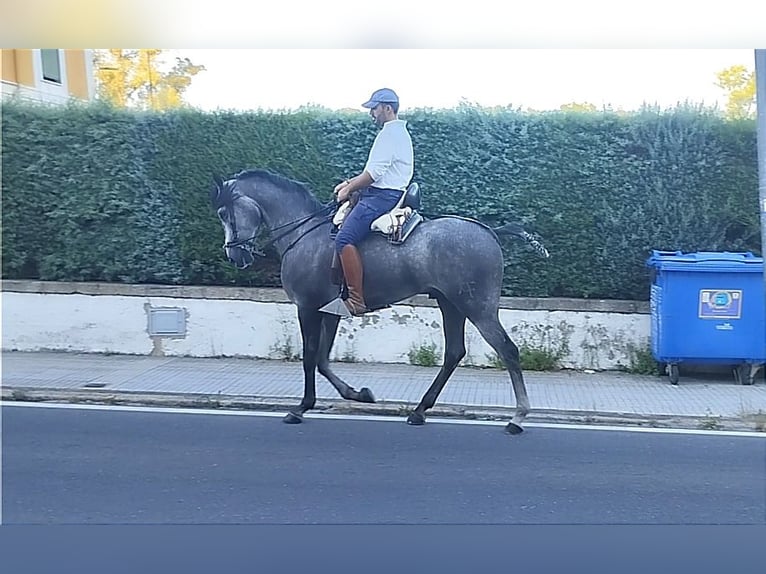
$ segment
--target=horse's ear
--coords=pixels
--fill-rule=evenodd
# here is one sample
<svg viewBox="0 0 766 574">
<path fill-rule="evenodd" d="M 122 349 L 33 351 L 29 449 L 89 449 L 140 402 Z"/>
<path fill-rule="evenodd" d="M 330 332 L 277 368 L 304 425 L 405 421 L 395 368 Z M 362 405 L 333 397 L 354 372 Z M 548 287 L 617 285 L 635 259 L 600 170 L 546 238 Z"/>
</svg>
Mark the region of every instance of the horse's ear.
<svg viewBox="0 0 766 574">
<path fill-rule="evenodd" d="M 210 200 L 214 207 L 220 204 L 220 196 L 223 189 L 223 185 L 224 183 L 221 177 L 216 174 L 213 177 L 213 184 L 210 190 Z"/>
</svg>

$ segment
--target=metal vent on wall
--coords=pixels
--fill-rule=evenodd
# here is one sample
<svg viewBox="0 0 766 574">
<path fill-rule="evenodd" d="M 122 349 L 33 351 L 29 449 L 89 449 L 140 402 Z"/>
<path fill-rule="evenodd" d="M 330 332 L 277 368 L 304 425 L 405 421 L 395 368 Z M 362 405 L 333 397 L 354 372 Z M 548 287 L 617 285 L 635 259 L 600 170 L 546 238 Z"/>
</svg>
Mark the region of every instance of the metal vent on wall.
<svg viewBox="0 0 766 574">
<path fill-rule="evenodd" d="M 150 336 L 170 336 L 177 337 L 186 335 L 186 314 L 184 308 L 161 307 L 151 307 L 148 314 L 149 322 L 148 330 Z"/>
</svg>

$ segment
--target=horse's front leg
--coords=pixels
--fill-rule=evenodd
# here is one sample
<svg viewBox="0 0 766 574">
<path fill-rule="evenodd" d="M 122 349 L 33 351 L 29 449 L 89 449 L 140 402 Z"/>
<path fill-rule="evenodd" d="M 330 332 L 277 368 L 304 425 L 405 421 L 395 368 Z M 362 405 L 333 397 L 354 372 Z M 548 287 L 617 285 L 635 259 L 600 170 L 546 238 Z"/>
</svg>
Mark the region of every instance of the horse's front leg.
<svg viewBox="0 0 766 574">
<path fill-rule="evenodd" d="M 301 404 L 290 409 L 287 415 L 283 418 L 283 422 L 290 424 L 297 424 L 303 422 L 303 414 L 315 406 L 316 398 L 315 375 L 319 354 L 320 335 L 322 314 L 314 309 L 298 308 L 298 314 L 303 346 L 304 394 Z"/>
<path fill-rule="evenodd" d="M 331 368 L 329 358 L 339 325 L 340 317 L 336 315 L 326 313 L 322 313 L 319 349 L 318 354 L 318 370 L 332 385 L 340 395 L 344 399 L 368 403 L 375 403 L 375 398 L 372 392 L 369 388 L 365 387 L 358 391 L 338 377 Z"/>
</svg>

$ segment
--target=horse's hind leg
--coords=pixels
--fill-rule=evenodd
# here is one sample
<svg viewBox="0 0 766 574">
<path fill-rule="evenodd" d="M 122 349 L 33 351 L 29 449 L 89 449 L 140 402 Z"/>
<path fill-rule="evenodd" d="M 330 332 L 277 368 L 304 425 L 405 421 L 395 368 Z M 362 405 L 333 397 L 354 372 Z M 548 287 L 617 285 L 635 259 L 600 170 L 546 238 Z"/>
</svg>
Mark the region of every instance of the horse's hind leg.
<svg viewBox="0 0 766 574">
<path fill-rule="evenodd" d="M 298 315 L 302 338 L 303 348 L 304 394 L 302 401 L 298 406 L 290 409 L 287 415 L 283 418 L 283 422 L 291 424 L 301 423 L 303 419 L 303 414 L 314 407 L 316 402 L 315 373 L 317 365 L 320 339 L 320 331 L 322 314 L 312 309 L 298 308 Z"/>
<path fill-rule="evenodd" d="M 322 315 L 318 355 L 318 370 L 332 385 L 344 399 L 368 403 L 375 403 L 375 398 L 371 390 L 365 387 L 358 391 L 346 383 L 335 374 L 330 367 L 329 357 L 337 332 L 340 320 L 340 316 L 324 313 Z"/>
<path fill-rule="evenodd" d="M 506 431 L 512 434 L 520 434 L 523 430 L 521 424 L 530 410 L 530 406 L 520 364 L 518 347 L 512 342 L 496 315 L 472 319 L 471 320 L 477 328 L 482 336 L 497 353 L 505 365 L 510 375 L 516 402 L 516 410 L 513 418 L 506 427 Z"/>
<path fill-rule="evenodd" d="M 466 316 L 449 301 L 442 296 L 436 296 L 442 315 L 445 340 L 445 352 L 443 365 L 433 382 L 414 411 L 408 416 L 407 423 L 413 425 L 423 425 L 425 421 L 425 411 L 432 408 L 446 383 L 466 353 L 465 344 L 465 326 Z"/>
</svg>

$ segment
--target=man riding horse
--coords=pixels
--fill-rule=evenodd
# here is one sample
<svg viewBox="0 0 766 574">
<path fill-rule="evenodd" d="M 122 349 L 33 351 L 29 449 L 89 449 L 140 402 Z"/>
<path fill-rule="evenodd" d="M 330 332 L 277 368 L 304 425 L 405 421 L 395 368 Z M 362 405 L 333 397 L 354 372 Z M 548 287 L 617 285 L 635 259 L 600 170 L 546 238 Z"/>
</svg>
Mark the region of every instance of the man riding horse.
<svg viewBox="0 0 766 574">
<path fill-rule="evenodd" d="M 444 344 L 443 365 L 407 421 L 410 425 L 422 425 L 447 382 L 467 352 L 465 337 L 466 321 L 470 321 L 502 361 L 508 371 L 517 409 L 505 429 L 511 434 L 518 434 L 530 409 L 518 348 L 499 319 L 499 307 L 505 267 L 501 236 L 521 237 L 545 258 L 549 255 L 542 243 L 515 222 L 493 228 L 471 217 L 445 215 L 419 219 L 413 216 L 417 207 L 408 204 L 407 186 L 413 174 L 413 149 L 405 123 L 397 119 L 398 99 L 395 93 L 385 88 L 377 91 L 364 104 L 380 129 L 362 173 L 336 187 L 338 201 L 347 201 L 355 190 L 360 197 L 333 240 L 331 228 L 340 212 L 330 219 L 334 204 L 322 204 L 304 184 L 262 169 L 247 170 L 225 180 L 215 175 L 209 198 L 223 228 L 225 257 L 241 270 L 249 267 L 262 252 L 257 244 L 261 230 L 267 233 L 281 260 L 280 278 L 284 291 L 297 308 L 302 341 L 304 393 L 300 404 L 290 409 L 283 421 L 290 424 L 302 423 L 304 414 L 316 406 L 316 372 L 325 377 L 345 400 L 376 402 L 370 388 L 355 389 L 335 374 L 329 361 L 341 316 L 381 309 L 421 293 L 435 299 L 441 313 Z M 400 200 L 414 211 L 407 221 L 415 221 L 418 229 L 405 241 L 406 229 L 400 238 L 368 237 L 372 227 L 378 231 L 378 217 L 385 219 Z M 345 301 L 338 297 L 338 283 L 332 272 L 333 258 L 339 255 L 349 294 Z M 358 245 L 365 256 L 368 283 L 364 294 L 362 263 Z"/>
<path fill-rule="evenodd" d="M 412 141 L 404 120 L 398 119 L 399 101 L 397 94 L 391 89 L 384 88 L 375 91 L 367 102 L 361 106 L 368 109 L 372 119 L 380 129 L 370 150 L 363 172 L 337 185 L 334 190 L 339 204 L 349 200 L 353 192 L 359 192 L 356 204 L 344 219 L 335 239 L 335 248 L 339 256 L 349 295 L 344 302 L 350 313 L 357 316 L 369 311 L 364 299 L 363 284 L 363 265 L 357 246 L 371 231 L 371 223 L 381 215 L 394 208 L 406 190 L 414 172 L 414 157 Z"/>
</svg>

